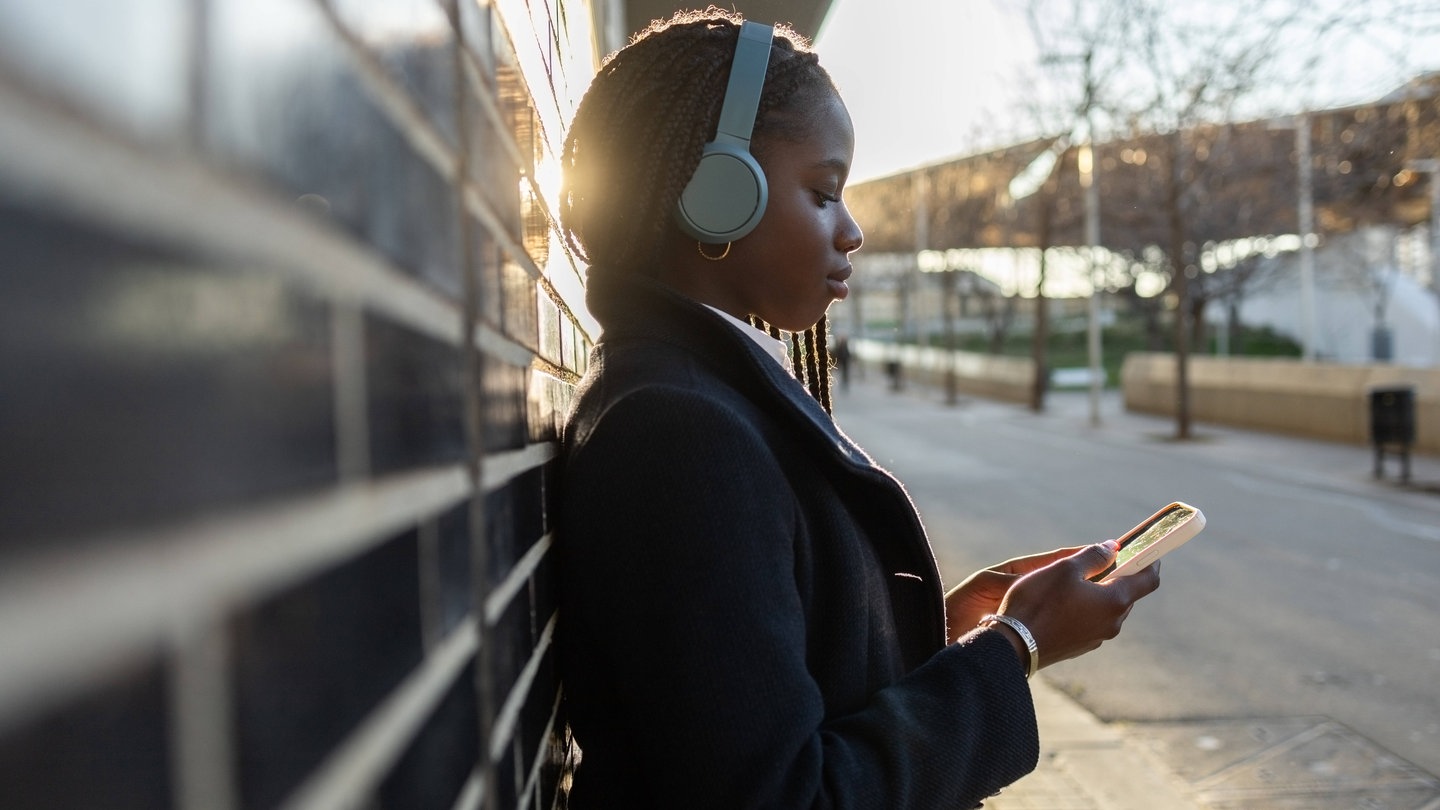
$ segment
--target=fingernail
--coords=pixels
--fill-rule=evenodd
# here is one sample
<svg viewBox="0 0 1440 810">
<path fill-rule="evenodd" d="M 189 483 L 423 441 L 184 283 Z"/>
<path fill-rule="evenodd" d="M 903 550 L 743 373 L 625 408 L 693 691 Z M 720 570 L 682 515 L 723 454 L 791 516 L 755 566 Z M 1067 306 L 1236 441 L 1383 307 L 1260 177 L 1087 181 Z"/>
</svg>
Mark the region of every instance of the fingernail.
<svg viewBox="0 0 1440 810">
<path fill-rule="evenodd" d="M 1105 548 L 1108 552 L 1113 553 L 1117 551 L 1119 547 L 1119 540 L 1115 539 L 1111 539 L 1102 543 L 1101 546 Z"/>
</svg>

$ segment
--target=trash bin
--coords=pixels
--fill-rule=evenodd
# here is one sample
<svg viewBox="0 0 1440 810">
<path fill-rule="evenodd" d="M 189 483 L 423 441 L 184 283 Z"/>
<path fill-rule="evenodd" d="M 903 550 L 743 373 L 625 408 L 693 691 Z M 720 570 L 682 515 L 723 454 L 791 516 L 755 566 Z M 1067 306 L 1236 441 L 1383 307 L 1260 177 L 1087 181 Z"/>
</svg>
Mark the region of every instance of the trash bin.
<svg viewBox="0 0 1440 810">
<path fill-rule="evenodd" d="M 1394 449 L 1400 456 L 1402 468 L 1401 482 L 1409 482 L 1409 453 L 1415 439 L 1415 392 L 1412 386 L 1387 386 L 1372 388 L 1369 393 L 1370 433 L 1375 450 L 1375 478 L 1383 478 L 1383 462 L 1387 450 Z"/>
</svg>

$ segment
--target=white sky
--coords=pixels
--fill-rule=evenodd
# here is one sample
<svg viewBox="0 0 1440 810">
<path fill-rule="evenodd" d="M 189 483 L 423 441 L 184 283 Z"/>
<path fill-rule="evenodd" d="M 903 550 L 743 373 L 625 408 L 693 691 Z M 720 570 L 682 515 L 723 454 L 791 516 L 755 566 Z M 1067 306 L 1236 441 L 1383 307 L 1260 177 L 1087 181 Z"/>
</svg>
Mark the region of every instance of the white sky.
<svg viewBox="0 0 1440 810">
<path fill-rule="evenodd" d="M 855 122 L 857 145 L 851 183 L 1013 142 L 1035 133 L 1022 131 L 1024 117 L 1014 112 L 1023 93 L 1035 92 L 1019 82 L 1035 62 L 1036 48 L 1023 16 L 1024 0 L 836 0 L 815 42 L 821 61 L 837 83 Z M 1424 39 L 1380 37 L 1343 43 L 1329 50 L 1327 60 L 1313 79 L 1311 104 L 1322 107 L 1357 103 L 1383 95 L 1422 69 L 1440 69 L 1440 33 Z M 1319 5 L 1344 3 L 1348 0 L 1313 0 Z M 1395 0 L 1365 0 L 1384 4 Z M 1306 105 L 1297 97 L 1294 107 Z"/>
<path fill-rule="evenodd" d="M 1021 17 L 1003 14 L 992 0 L 837 0 L 815 42 L 823 64 L 835 80 L 856 124 L 857 148 L 851 183 L 974 151 L 978 143 L 995 144 L 1015 128 L 1005 110 L 1013 104 L 1014 77 L 1036 56 L 1033 42 Z M 933 104 L 937 87 L 942 89 L 944 104 Z"/>
</svg>

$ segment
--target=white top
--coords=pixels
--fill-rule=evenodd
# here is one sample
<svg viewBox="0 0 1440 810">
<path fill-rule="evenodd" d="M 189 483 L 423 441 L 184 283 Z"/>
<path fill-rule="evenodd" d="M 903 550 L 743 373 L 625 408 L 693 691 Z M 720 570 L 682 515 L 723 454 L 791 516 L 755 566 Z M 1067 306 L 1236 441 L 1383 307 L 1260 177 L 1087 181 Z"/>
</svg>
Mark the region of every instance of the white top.
<svg viewBox="0 0 1440 810">
<path fill-rule="evenodd" d="M 793 368 L 791 358 L 784 342 L 775 338 L 769 334 L 717 308 L 706 304 L 705 306 L 722 317 L 754 341 L 780 364 L 785 371 L 793 376 Z"/>
</svg>

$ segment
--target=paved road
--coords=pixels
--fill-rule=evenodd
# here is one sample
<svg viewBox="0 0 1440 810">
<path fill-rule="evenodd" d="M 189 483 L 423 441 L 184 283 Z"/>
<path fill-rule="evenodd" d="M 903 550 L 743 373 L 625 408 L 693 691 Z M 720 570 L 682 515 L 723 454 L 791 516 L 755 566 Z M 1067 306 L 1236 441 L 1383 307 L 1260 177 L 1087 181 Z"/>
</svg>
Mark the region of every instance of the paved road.
<svg viewBox="0 0 1440 810">
<path fill-rule="evenodd" d="M 1172 499 L 1200 505 L 1210 520 L 1204 533 L 1164 562 L 1162 589 L 1138 606 L 1121 637 L 1090 656 L 1049 668 L 1045 677 L 1104 720 L 1141 722 L 1246 718 L 1328 718 L 1433 775 L 1440 770 L 1440 459 L 1417 459 L 1414 487 L 1373 481 L 1368 449 L 1201 426 L 1193 443 L 1172 442 L 1170 421 L 1124 414 L 1114 396 L 1103 403 L 1101 428 L 1091 428 L 1084 394 L 1053 395 L 1047 414 L 1035 415 L 1018 406 L 973 399 L 948 408 L 931 389 L 889 394 L 874 375 L 837 396 L 836 416 L 841 426 L 906 483 L 926 521 L 948 581 L 1015 554 L 1114 537 Z"/>
</svg>

